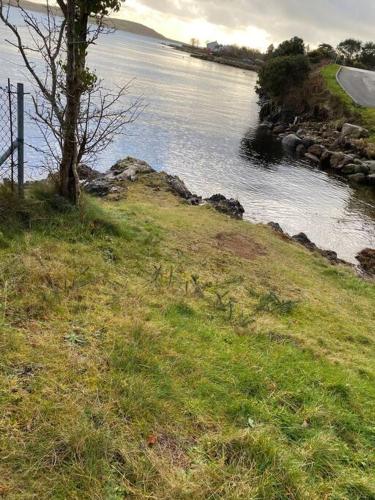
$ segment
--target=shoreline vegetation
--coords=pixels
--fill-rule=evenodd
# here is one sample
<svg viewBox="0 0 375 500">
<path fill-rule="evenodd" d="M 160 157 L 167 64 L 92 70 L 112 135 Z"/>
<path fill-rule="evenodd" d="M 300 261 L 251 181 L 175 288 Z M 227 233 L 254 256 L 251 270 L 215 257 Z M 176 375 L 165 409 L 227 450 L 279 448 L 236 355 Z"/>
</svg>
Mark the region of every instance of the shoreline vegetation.
<svg viewBox="0 0 375 500">
<path fill-rule="evenodd" d="M 334 266 L 269 227 L 233 219 L 206 205 L 192 207 L 186 200 L 172 192 L 166 178 L 143 167 L 123 170 L 117 163 L 111 174 L 122 177 L 111 197 L 83 198 L 81 207 L 72 206 L 41 182 L 27 186 L 25 201 L 14 211 L 16 200 L 2 193 L 0 262 L 2 293 L 0 324 L 1 381 L 0 422 L 2 431 L 1 493 L 10 498 L 74 498 L 206 498 L 217 496 L 224 498 L 371 498 L 375 496 L 373 447 L 374 381 L 373 305 L 375 298 L 375 283 L 359 279 L 348 266 Z"/>
<path fill-rule="evenodd" d="M 214 62 L 220 64 L 237 68 L 249 71 L 257 72 L 260 68 L 260 64 L 249 63 L 242 60 L 223 56 L 224 55 L 217 55 L 208 52 L 204 49 L 200 49 L 196 47 L 190 46 L 186 44 L 179 46 L 172 44 L 167 44 L 176 50 L 188 53 L 191 57 L 202 60 L 210 62 Z"/>
</svg>

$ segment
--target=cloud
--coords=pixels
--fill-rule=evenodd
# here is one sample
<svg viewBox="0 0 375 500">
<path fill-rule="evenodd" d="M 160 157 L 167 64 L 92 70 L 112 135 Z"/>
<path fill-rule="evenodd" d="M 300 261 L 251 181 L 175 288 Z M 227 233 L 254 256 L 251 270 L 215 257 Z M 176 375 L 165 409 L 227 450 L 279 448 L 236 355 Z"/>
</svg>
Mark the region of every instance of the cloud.
<svg viewBox="0 0 375 500">
<path fill-rule="evenodd" d="M 375 38 L 373 27 L 375 23 L 375 0 L 369 0 L 196 0 L 130 0 L 129 6 L 137 4 L 158 15 L 160 19 L 164 18 L 181 23 L 189 23 L 198 20 L 217 27 L 218 30 L 234 33 L 252 33 L 254 29 L 262 31 L 268 34 L 264 39 L 269 39 L 277 43 L 292 36 L 297 35 L 302 37 L 313 46 L 323 42 L 336 44 L 341 40 L 349 36 L 368 40 Z M 143 20 L 147 25 L 147 17 Z M 250 39 L 248 45 L 252 45 Z"/>
</svg>

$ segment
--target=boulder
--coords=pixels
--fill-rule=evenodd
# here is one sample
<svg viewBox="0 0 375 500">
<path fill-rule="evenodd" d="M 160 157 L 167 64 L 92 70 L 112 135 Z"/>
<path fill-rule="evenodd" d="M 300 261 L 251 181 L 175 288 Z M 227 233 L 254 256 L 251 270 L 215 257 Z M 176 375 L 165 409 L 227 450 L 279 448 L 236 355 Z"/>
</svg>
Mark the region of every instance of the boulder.
<svg viewBox="0 0 375 500">
<path fill-rule="evenodd" d="M 336 252 L 329 250 L 325 250 L 321 249 L 314 243 L 309 239 L 305 233 L 300 233 L 292 237 L 292 240 L 300 244 L 309 250 L 313 252 L 317 252 L 318 253 L 327 259 L 333 264 L 343 263 L 345 262 L 339 259 Z"/>
<path fill-rule="evenodd" d="M 198 205 L 202 202 L 202 198 L 190 192 L 190 191 L 182 180 L 177 176 L 166 174 L 166 181 L 169 187 L 171 192 L 180 197 L 184 199 L 193 205 Z"/>
<path fill-rule="evenodd" d="M 340 140 L 348 138 L 358 139 L 363 138 L 369 137 L 369 131 L 366 129 L 357 125 L 352 124 L 348 123 L 345 123 L 342 127 L 340 138 Z"/>
<path fill-rule="evenodd" d="M 277 124 L 273 129 L 273 133 L 276 134 L 280 134 L 285 132 L 287 128 L 287 125 L 283 124 Z"/>
<path fill-rule="evenodd" d="M 302 139 L 296 135 L 294 134 L 289 134 L 283 138 L 282 141 L 283 146 L 291 150 L 293 150 L 295 151 L 298 145 L 302 144 Z"/>
<path fill-rule="evenodd" d="M 313 144 L 313 145 L 309 147 L 307 151 L 308 153 L 313 155 L 316 157 L 321 158 L 322 155 L 326 149 L 325 148 L 325 147 L 319 144 Z"/>
<path fill-rule="evenodd" d="M 353 157 L 349 155 L 345 154 L 341 152 L 333 152 L 330 158 L 330 167 L 335 170 L 341 170 L 344 166 L 353 162 Z"/>
<path fill-rule="evenodd" d="M 103 174 L 96 170 L 84 164 L 79 164 L 77 170 L 78 176 L 80 180 L 80 181 L 84 181 L 96 179 L 102 176 Z"/>
<path fill-rule="evenodd" d="M 303 144 L 299 144 L 296 149 L 296 154 L 301 157 L 305 155 L 306 151 L 306 149 L 304 145 Z"/>
<path fill-rule="evenodd" d="M 133 182 L 137 180 L 138 176 L 148 174 L 156 171 L 146 162 L 131 157 L 127 157 L 127 158 L 120 160 L 114 165 L 111 167 L 110 172 L 117 180 L 129 180 Z"/>
<path fill-rule="evenodd" d="M 360 267 L 368 274 L 372 276 L 375 276 L 375 249 L 365 248 L 367 249 L 362 250 L 356 257 L 360 264 Z"/>
<path fill-rule="evenodd" d="M 357 173 L 355 174 L 349 175 L 348 178 L 350 182 L 360 184 L 365 184 L 367 179 L 365 174 L 363 173 Z"/>
<path fill-rule="evenodd" d="M 368 173 L 371 174 L 375 174 L 375 161 L 367 161 L 363 163 L 368 169 Z"/>
<path fill-rule="evenodd" d="M 305 137 L 303 138 L 302 139 L 302 143 L 305 147 L 307 149 L 311 147 L 315 142 L 315 140 L 311 137 Z"/>
<path fill-rule="evenodd" d="M 330 162 L 333 152 L 329 151 L 330 150 L 325 150 L 322 155 L 320 159 L 320 164 L 323 169 L 331 168 L 330 167 Z"/>
<path fill-rule="evenodd" d="M 126 193 L 126 186 L 119 186 L 111 177 L 107 176 L 103 176 L 93 180 L 86 183 L 84 186 L 85 191 L 90 194 L 94 196 L 103 197 L 110 195 L 117 195 L 119 196 Z"/>
<path fill-rule="evenodd" d="M 360 168 L 360 166 L 355 164 L 347 164 L 342 168 L 340 173 L 343 175 L 349 175 L 359 173 L 361 173 Z"/>
<path fill-rule="evenodd" d="M 209 204 L 218 211 L 222 213 L 226 214 L 233 218 L 238 219 L 242 219 L 245 211 L 243 207 L 238 200 L 228 199 L 224 196 L 220 194 L 216 194 L 205 200 Z"/>
<path fill-rule="evenodd" d="M 308 153 L 304 154 L 305 158 L 309 160 L 315 164 L 319 164 L 320 161 L 318 157 L 312 154 Z"/>
<path fill-rule="evenodd" d="M 275 232 L 282 234 L 285 234 L 282 228 L 279 223 L 270 221 L 267 225 L 272 228 Z"/>
</svg>

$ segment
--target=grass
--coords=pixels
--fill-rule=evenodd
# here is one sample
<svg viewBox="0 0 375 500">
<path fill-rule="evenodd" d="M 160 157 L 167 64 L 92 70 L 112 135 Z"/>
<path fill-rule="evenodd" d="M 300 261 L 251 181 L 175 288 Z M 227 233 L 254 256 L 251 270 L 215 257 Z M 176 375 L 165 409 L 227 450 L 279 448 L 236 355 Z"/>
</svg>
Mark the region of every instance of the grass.
<svg viewBox="0 0 375 500">
<path fill-rule="evenodd" d="M 127 199 L 116 203 L 87 200 L 81 210 L 70 209 L 50 193 L 35 192 L 10 225 L 5 211 L 1 210 L 0 289 L 0 495 L 13 499 L 123 499 L 219 499 L 375 499 L 375 445 L 374 284 L 358 279 L 350 268 L 334 267 L 297 245 L 282 240 L 267 227 L 229 219 L 207 207 L 189 207 L 159 186 L 152 176 L 130 186 Z M 244 245 L 253 250 L 243 252 Z"/>
<path fill-rule="evenodd" d="M 325 81 L 327 87 L 331 94 L 337 97 L 343 104 L 348 113 L 359 116 L 360 123 L 370 131 L 370 142 L 375 142 L 375 108 L 366 108 L 355 103 L 352 99 L 342 88 L 337 81 L 336 76 L 340 66 L 335 64 L 331 64 L 323 67 L 321 73 Z"/>
</svg>

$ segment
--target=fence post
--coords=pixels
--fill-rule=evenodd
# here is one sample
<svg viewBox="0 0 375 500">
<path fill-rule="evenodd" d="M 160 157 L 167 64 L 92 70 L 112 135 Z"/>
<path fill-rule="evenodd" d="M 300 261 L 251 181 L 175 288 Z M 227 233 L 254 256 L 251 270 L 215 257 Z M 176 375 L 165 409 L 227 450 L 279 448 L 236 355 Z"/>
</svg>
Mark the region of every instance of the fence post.
<svg viewBox="0 0 375 500">
<path fill-rule="evenodd" d="M 22 197 L 24 196 L 24 85 L 21 83 L 17 83 L 17 120 L 18 132 L 17 137 L 18 159 L 18 186 L 19 196 Z"/>
</svg>

